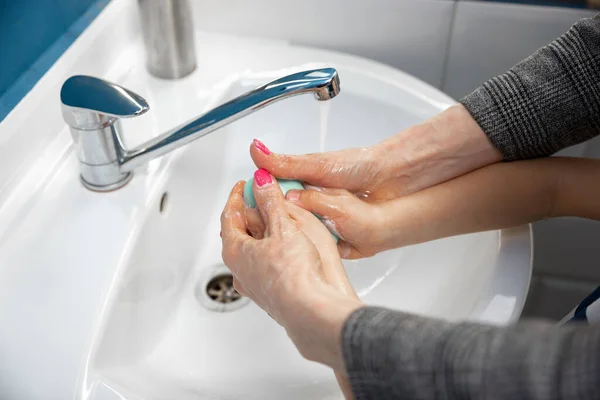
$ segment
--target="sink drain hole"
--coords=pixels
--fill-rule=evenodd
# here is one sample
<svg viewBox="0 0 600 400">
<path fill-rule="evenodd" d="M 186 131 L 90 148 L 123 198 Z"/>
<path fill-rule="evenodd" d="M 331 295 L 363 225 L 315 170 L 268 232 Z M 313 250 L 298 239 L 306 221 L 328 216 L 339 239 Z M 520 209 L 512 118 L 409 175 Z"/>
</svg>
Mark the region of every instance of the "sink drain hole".
<svg viewBox="0 0 600 400">
<path fill-rule="evenodd" d="M 228 304 L 237 301 L 242 297 L 233 286 L 233 276 L 229 274 L 222 274 L 214 277 L 207 283 L 206 290 L 206 294 L 214 301 L 219 303 Z"/>
<path fill-rule="evenodd" d="M 198 303 L 205 308 L 211 311 L 220 312 L 229 312 L 237 310 L 250 303 L 250 299 L 241 295 L 233 286 L 233 276 L 227 267 L 221 264 L 207 270 L 204 275 L 197 281 L 194 291 L 195 297 Z"/>
<path fill-rule="evenodd" d="M 159 212 L 162 214 L 167 211 L 168 201 L 168 197 L 169 197 L 167 192 L 164 192 L 160 200 L 159 207 Z"/>
</svg>

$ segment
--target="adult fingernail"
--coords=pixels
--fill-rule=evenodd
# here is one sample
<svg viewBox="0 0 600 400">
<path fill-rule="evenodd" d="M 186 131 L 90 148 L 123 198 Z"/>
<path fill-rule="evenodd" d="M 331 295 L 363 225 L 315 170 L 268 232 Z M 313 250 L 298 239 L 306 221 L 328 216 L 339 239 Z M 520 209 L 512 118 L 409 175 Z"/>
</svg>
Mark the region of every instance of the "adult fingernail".
<svg viewBox="0 0 600 400">
<path fill-rule="evenodd" d="M 222 232 L 220 232 L 220 236 L 222 239 Z"/>
<path fill-rule="evenodd" d="M 286 193 L 286 198 L 288 201 L 295 202 L 299 199 L 300 195 L 300 193 L 296 191 L 290 191 Z"/>
<path fill-rule="evenodd" d="M 254 139 L 253 142 L 255 147 L 260 151 L 266 155 L 270 155 L 271 153 L 270 151 L 265 144 L 263 144 L 260 140 L 256 139 Z"/>
<path fill-rule="evenodd" d="M 272 183 L 272 179 L 271 176 L 267 170 L 261 168 L 254 172 L 254 179 L 259 188 L 264 186 Z"/>
</svg>

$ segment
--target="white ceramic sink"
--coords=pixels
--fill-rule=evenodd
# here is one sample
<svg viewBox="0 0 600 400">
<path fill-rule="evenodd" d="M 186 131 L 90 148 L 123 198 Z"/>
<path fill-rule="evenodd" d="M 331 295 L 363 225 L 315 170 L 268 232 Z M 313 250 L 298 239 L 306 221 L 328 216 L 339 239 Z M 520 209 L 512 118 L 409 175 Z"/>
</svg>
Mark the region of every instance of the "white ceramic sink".
<svg viewBox="0 0 600 400">
<path fill-rule="evenodd" d="M 197 32 L 197 54 L 202 55 L 197 71 L 181 81 L 164 81 L 151 77 L 145 70 L 135 4 L 124 0 L 115 0 L 0 126 L 0 158 L 4 164 L 0 178 L 0 399 L 72 398 L 77 399 L 341 399 L 331 370 L 301 358 L 280 326 L 246 298 L 224 306 L 208 298 L 205 288 L 209 280 L 228 271 L 222 264 L 219 217 L 228 192 L 237 180 L 248 178 L 255 171 L 247 150 L 253 138 L 259 138 L 276 152 L 303 153 L 373 144 L 448 107 L 454 101 L 433 88 L 397 70 L 359 58 L 269 41 L 221 36 Z M 67 129 L 60 114 L 58 92 L 66 77 L 83 73 L 111 80 L 144 96 L 151 105 L 150 113 L 124 123 L 126 139 L 132 146 L 254 87 L 292 71 L 331 65 L 339 70 L 342 91 L 335 99 L 323 104 L 308 96 L 293 97 L 265 108 L 138 170 L 132 182 L 120 190 L 103 194 L 89 192 L 79 183 L 77 165 Z M 454 320 L 466 319 L 503 324 L 519 318 L 527 290 L 531 267 L 531 243 L 529 226 L 515 229 L 460 236 L 383 253 L 373 258 L 345 263 L 353 284 L 364 302 Z M 98 49 L 106 50 L 100 59 Z"/>
</svg>

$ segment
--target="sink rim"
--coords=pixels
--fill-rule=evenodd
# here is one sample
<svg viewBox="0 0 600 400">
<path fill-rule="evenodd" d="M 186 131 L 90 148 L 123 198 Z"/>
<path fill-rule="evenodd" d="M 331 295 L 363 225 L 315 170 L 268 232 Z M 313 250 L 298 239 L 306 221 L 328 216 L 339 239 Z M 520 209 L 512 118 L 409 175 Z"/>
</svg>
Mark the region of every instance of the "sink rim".
<svg viewBox="0 0 600 400">
<path fill-rule="evenodd" d="M 484 292 L 467 319 L 471 321 L 500 325 L 504 325 L 517 322 L 522 313 L 528 294 L 533 271 L 533 231 L 531 223 L 516 227 L 499 230 L 499 244 L 498 255 L 494 267 L 494 271 L 486 292 Z M 511 281 L 502 275 L 507 265 L 514 270 Z M 524 259 L 528 258 L 528 262 L 525 268 L 519 266 L 517 259 Z M 491 315 L 491 312 L 502 312 L 502 316 Z M 505 293 L 507 298 L 504 298 L 496 293 Z M 511 304 L 510 299 L 511 295 L 515 302 Z"/>
</svg>

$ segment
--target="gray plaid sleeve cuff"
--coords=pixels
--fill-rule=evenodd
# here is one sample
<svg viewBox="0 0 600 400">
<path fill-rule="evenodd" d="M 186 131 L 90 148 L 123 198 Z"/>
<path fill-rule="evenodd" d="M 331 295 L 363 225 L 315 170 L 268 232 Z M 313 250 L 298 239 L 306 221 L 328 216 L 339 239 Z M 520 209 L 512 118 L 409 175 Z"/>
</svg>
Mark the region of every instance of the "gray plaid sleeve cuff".
<svg viewBox="0 0 600 400">
<path fill-rule="evenodd" d="M 473 92 L 460 100 L 507 161 L 548 156 L 564 148 L 586 141 L 600 133 L 600 14 L 593 18 L 584 19 L 575 24 L 567 33 L 501 75 L 491 79 Z"/>
</svg>

